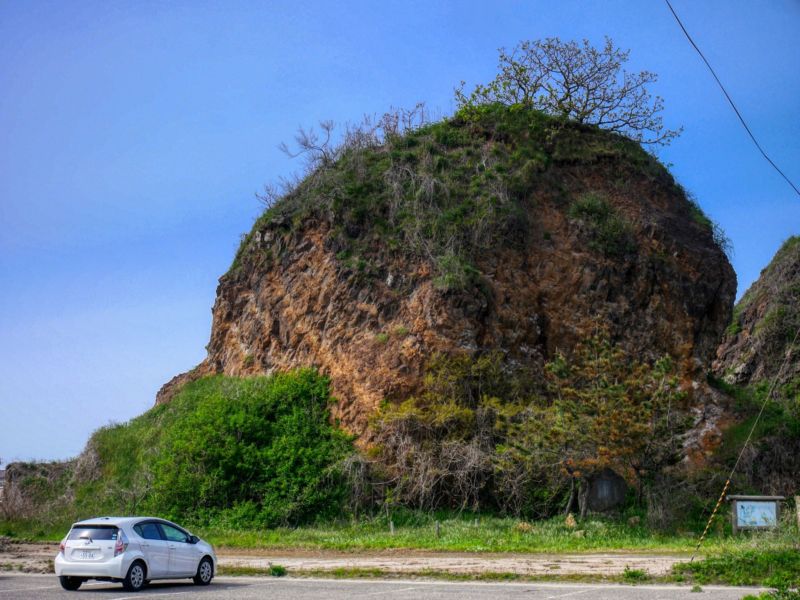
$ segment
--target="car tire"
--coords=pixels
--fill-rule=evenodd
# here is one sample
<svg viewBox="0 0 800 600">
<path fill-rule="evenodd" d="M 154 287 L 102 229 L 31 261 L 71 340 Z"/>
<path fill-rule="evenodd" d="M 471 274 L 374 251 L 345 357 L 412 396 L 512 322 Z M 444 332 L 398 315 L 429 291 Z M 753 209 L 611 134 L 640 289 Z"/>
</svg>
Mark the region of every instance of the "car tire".
<svg viewBox="0 0 800 600">
<path fill-rule="evenodd" d="M 79 589 L 83 582 L 83 579 L 76 577 L 64 576 L 60 576 L 59 579 L 61 585 L 63 589 L 70 591 L 75 591 Z"/>
<path fill-rule="evenodd" d="M 143 562 L 136 560 L 130 567 L 125 577 L 122 582 L 123 587 L 126 591 L 133 592 L 137 592 L 143 589 L 146 583 L 146 567 Z"/>
<path fill-rule="evenodd" d="M 213 564 L 210 558 L 206 556 L 199 563 L 196 574 L 193 578 L 194 583 L 197 585 L 209 585 L 214 575 L 213 570 Z"/>
</svg>

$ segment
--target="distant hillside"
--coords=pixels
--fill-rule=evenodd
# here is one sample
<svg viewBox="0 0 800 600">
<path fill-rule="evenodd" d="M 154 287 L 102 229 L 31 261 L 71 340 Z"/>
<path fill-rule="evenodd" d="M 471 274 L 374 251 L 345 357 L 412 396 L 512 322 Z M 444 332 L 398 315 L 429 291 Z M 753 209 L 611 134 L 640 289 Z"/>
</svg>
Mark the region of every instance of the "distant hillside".
<svg viewBox="0 0 800 600">
<path fill-rule="evenodd" d="M 725 390 L 736 397 L 735 411 L 737 423 L 725 434 L 730 443 L 722 447 L 723 452 L 719 459 L 732 466 L 735 456 L 763 406 L 764 411 L 758 423 L 752 443 L 745 453 L 738 468 L 737 483 L 739 489 L 763 494 L 794 495 L 800 482 L 800 359 L 800 340 L 792 345 L 800 325 L 800 237 L 795 236 L 788 239 L 735 307 L 732 321 L 717 352 L 717 359 L 714 363 L 714 373 Z M 772 389 L 774 393 L 767 399 L 767 393 Z"/>
<path fill-rule="evenodd" d="M 789 352 L 793 352 L 779 382 L 782 386 L 793 386 L 796 395 L 800 390 L 800 358 L 797 353 L 799 345 L 790 346 L 800 326 L 800 236 L 794 236 L 785 241 L 770 263 L 761 273 L 760 277 L 747 291 L 734 309 L 733 318 L 718 349 L 714 369 L 716 375 L 733 384 L 748 385 L 756 384 L 770 379 L 777 375 Z"/>
</svg>

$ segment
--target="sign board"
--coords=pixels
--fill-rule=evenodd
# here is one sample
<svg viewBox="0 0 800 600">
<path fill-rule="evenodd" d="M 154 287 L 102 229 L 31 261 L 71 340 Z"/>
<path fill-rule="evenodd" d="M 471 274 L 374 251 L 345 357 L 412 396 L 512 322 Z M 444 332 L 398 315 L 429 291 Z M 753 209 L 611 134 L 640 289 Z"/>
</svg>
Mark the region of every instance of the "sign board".
<svg viewBox="0 0 800 600">
<path fill-rule="evenodd" d="M 752 530 L 761 530 L 774 528 L 778 526 L 780 515 L 780 503 L 785 497 L 773 496 L 729 496 L 728 500 L 732 502 L 732 524 L 734 533 L 741 529 Z"/>
</svg>

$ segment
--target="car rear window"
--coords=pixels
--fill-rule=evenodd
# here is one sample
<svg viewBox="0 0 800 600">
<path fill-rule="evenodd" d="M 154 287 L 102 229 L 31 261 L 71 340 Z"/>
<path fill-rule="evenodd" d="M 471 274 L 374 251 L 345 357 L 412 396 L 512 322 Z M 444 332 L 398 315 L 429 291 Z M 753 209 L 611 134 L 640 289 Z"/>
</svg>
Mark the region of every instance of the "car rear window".
<svg viewBox="0 0 800 600">
<path fill-rule="evenodd" d="M 119 529 L 115 526 L 105 525 L 74 525 L 69 534 L 68 539 L 73 540 L 84 539 L 88 538 L 94 540 L 117 540 Z"/>
</svg>

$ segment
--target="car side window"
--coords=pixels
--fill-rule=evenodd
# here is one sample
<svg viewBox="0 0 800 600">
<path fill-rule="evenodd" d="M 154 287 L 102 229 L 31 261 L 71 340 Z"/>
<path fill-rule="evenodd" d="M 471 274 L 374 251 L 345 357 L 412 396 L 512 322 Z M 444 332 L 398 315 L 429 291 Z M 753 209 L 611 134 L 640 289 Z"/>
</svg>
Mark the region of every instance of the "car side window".
<svg viewBox="0 0 800 600">
<path fill-rule="evenodd" d="M 188 540 L 188 535 L 184 532 L 168 524 L 160 523 L 160 526 L 164 534 L 165 538 L 169 541 L 186 543 Z"/>
<path fill-rule="evenodd" d="M 146 522 L 144 523 L 140 523 L 134 526 L 134 530 L 141 538 L 152 540 L 164 540 L 157 524 L 152 522 Z"/>
</svg>

